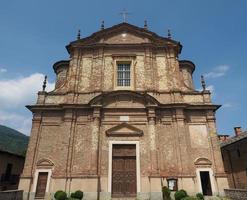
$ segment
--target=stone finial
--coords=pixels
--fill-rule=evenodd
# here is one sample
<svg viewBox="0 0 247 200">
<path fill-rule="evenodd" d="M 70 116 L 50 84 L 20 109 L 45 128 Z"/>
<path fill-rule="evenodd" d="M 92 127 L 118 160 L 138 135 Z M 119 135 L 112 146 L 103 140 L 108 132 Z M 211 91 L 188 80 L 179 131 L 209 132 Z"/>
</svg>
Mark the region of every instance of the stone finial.
<svg viewBox="0 0 247 200">
<path fill-rule="evenodd" d="M 206 89 L 206 84 L 204 78 L 204 77 L 205 76 L 201 75 L 201 84 L 204 92 Z"/>
<path fill-rule="evenodd" d="M 42 91 L 44 92 L 46 88 L 47 80 L 47 75 L 45 75 L 42 88 L 44 89 Z"/>
<path fill-rule="evenodd" d="M 171 31 L 172 30 L 168 29 L 168 35 L 167 35 L 170 40 L 171 38 Z"/>
<path fill-rule="evenodd" d="M 81 32 L 79 28 L 77 36 L 78 41 L 80 38 L 80 34 Z"/>
<path fill-rule="evenodd" d="M 104 30 L 104 20 L 102 20 L 101 23 L 101 30 Z"/>
<path fill-rule="evenodd" d="M 147 20 L 145 20 L 144 23 L 144 29 L 146 29 L 147 31 L 148 27 L 147 24 Z"/>
</svg>

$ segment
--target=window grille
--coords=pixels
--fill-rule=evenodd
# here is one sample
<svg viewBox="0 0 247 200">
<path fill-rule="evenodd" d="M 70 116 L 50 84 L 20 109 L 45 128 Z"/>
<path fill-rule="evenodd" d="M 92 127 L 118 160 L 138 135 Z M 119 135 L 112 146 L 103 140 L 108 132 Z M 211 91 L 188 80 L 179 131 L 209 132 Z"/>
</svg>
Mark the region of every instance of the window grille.
<svg viewBox="0 0 247 200">
<path fill-rule="evenodd" d="M 126 63 L 118 63 L 117 66 L 117 86 L 123 87 L 130 86 L 130 80 L 131 82 L 130 75 L 130 64 Z"/>
</svg>

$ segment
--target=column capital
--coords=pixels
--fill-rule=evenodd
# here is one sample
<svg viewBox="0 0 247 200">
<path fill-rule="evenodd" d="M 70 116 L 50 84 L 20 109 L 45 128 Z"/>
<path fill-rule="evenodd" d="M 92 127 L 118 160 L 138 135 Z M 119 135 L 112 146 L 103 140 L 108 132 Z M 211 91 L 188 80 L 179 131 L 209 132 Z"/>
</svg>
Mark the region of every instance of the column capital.
<svg viewBox="0 0 247 200">
<path fill-rule="evenodd" d="M 155 119 L 157 118 L 153 117 L 148 117 L 148 123 L 151 124 L 155 124 L 156 119 L 155 121 Z"/>
<path fill-rule="evenodd" d="M 176 108 L 175 113 L 175 119 L 178 121 L 184 121 L 185 120 L 184 109 L 185 108 Z"/>
<path fill-rule="evenodd" d="M 155 123 L 156 115 L 155 110 L 155 106 L 148 106 L 147 109 L 147 118 L 149 123 Z"/>
<path fill-rule="evenodd" d="M 213 121 L 214 123 L 215 119 L 215 112 L 212 110 L 208 110 L 206 113 L 206 117 L 207 121 Z"/>
<path fill-rule="evenodd" d="M 100 121 L 101 113 L 101 106 L 94 106 L 93 109 L 93 113 L 92 117 L 94 121 L 97 121 L 95 120 Z"/>
</svg>

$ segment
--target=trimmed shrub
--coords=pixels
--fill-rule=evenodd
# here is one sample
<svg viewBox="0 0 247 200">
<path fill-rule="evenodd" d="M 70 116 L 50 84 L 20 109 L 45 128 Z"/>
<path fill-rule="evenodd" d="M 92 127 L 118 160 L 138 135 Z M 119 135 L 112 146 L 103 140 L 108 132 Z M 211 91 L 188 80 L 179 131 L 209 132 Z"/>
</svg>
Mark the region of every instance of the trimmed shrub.
<svg viewBox="0 0 247 200">
<path fill-rule="evenodd" d="M 196 196 L 198 200 L 204 200 L 204 197 L 202 193 L 197 193 Z"/>
<path fill-rule="evenodd" d="M 54 194 L 54 198 L 57 199 L 58 194 L 64 191 L 60 190 L 59 190 Z"/>
<path fill-rule="evenodd" d="M 73 194 L 73 198 L 80 199 L 81 200 L 83 197 L 83 192 L 80 190 L 76 190 L 78 191 L 74 191 L 76 192 L 71 194 Z M 72 197 L 72 196 L 71 195 L 71 197 Z"/>
<path fill-rule="evenodd" d="M 188 196 L 186 191 L 184 190 L 178 190 L 180 191 L 176 191 L 174 195 L 175 199 L 176 200 L 181 200 L 186 197 Z"/>
<path fill-rule="evenodd" d="M 72 198 L 76 198 L 75 195 L 75 193 L 71 193 L 70 196 Z"/>
<path fill-rule="evenodd" d="M 63 191 L 60 190 L 58 191 L 54 194 L 55 199 L 58 200 L 66 200 L 67 198 L 67 194 Z"/>
<path fill-rule="evenodd" d="M 162 192 L 163 200 L 171 200 L 170 193 L 171 195 L 171 192 L 169 188 L 165 186 L 162 187 Z"/>
<path fill-rule="evenodd" d="M 182 189 L 180 191 L 184 193 L 186 196 L 187 198 L 188 195 L 186 191 Z"/>
<path fill-rule="evenodd" d="M 195 197 L 192 197 L 188 196 L 182 199 L 183 200 L 199 200 Z"/>
</svg>

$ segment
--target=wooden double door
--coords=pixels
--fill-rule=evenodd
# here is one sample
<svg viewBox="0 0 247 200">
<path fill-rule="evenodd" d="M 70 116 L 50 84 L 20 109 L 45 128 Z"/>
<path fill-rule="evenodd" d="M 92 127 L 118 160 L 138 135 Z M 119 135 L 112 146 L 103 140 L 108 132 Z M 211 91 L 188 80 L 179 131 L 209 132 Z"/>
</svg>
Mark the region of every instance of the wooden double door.
<svg viewBox="0 0 247 200">
<path fill-rule="evenodd" d="M 135 197 L 136 195 L 136 187 L 137 189 L 136 182 L 136 145 L 130 145 L 116 144 L 118 145 L 113 145 L 112 162 L 112 197 Z"/>
</svg>

